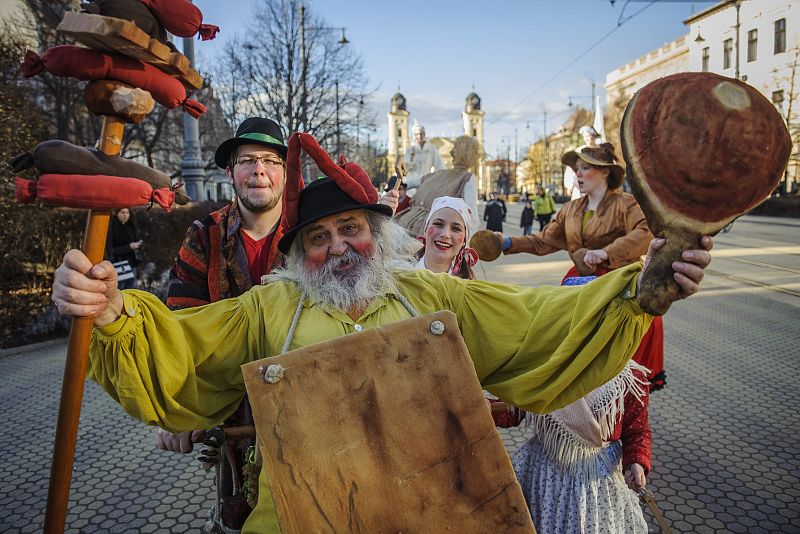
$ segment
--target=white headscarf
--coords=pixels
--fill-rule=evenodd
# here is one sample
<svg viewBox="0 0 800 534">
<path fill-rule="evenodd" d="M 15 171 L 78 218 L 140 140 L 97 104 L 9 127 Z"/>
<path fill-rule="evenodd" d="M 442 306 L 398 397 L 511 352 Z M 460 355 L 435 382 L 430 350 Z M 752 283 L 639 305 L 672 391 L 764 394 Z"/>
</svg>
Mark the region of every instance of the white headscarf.
<svg viewBox="0 0 800 534">
<path fill-rule="evenodd" d="M 446 196 L 435 198 L 433 202 L 424 226 L 426 231 L 434 214 L 434 213 L 444 208 L 449 208 L 459 213 L 464 222 L 466 235 L 465 244 L 469 243 L 469 240 L 472 234 L 472 225 L 475 218 L 472 211 L 462 198 Z"/>
<path fill-rule="evenodd" d="M 415 122 L 412 128 L 412 132 L 415 136 L 418 132 L 426 133 L 425 131 L 425 127 L 419 124 Z"/>
</svg>

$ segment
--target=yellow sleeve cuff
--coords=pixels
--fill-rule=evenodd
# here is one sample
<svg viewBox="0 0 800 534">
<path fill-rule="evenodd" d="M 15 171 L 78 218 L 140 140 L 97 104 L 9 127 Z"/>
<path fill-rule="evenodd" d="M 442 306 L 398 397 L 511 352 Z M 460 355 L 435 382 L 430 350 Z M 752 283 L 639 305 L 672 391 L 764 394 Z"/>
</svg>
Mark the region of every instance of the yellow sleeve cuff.
<svg viewBox="0 0 800 534">
<path fill-rule="evenodd" d="M 135 300 L 129 291 L 126 290 L 121 292 L 123 299 L 123 305 L 121 315 L 117 320 L 102 327 L 95 328 L 98 337 L 107 339 L 114 338 L 128 332 L 136 326 L 136 322 L 131 319 L 141 314 L 139 303 Z"/>
</svg>

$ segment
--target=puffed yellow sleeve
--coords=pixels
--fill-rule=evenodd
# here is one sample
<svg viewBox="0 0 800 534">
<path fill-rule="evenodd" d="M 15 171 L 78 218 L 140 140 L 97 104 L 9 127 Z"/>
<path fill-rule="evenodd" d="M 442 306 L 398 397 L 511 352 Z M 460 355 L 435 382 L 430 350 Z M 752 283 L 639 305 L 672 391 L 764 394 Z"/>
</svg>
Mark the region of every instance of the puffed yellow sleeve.
<svg viewBox="0 0 800 534">
<path fill-rule="evenodd" d="M 462 285 L 463 295 L 452 302 L 464 338 L 474 363 L 478 377 L 485 388 L 505 401 L 530 411 L 543 413 L 560 408 L 582 397 L 618 374 L 633 354 L 653 318 L 641 311 L 635 299 L 635 289 L 642 264 L 638 263 L 603 276 L 584 286 L 574 287 L 519 287 L 475 281 Z"/>
<path fill-rule="evenodd" d="M 253 302 L 245 296 L 221 301 L 205 306 L 172 312 L 156 297 L 146 292 L 132 290 L 123 292 L 124 313 L 116 322 L 95 330 L 90 348 L 89 377 L 97 382 L 135 419 L 172 431 L 183 431 L 211 427 L 221 422 L 234 412 L 245 392 L 240 366 L 261 349 L 259 341 L 252 337 L 248 309 Z"/>
</svg>

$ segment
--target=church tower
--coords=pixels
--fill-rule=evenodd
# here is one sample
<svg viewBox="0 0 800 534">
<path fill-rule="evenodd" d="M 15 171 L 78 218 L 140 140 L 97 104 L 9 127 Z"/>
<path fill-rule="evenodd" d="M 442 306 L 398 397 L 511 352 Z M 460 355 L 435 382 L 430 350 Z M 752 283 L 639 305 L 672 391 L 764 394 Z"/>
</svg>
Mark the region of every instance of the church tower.
<svg viewBox="0 0 800 534">
<path fill-rule="evenodd" d="M 475 138 L 479 141 L 481 148 L 485 150 L 484 139 L 484 118 L 485 112 L 481 110 L 481 98 L 473 91 L 466 97 L 465 106 L 462 116 L 464 134 Z M 478 172 L 478 188 L 479 192 L 485 191 L 485 184 L 483 183 L 484 171 L 483 158 L 481 158 L 481 163 Z"/>
<path fill-rule="evenodd" d="M 484 118 L 485 112 L 481 110 L 481 99 L 475 92 L 471 92 L 466 98 L 465 109 L 462 113 L 463 126 L 465 135 L 475 137 L 483 148 L 484 142 Z"/>
<path fill-rule="evenodd" d="M 406 100 L 404 96 L 398 92 L 391 99 L 391 110 L 387 113 L 388 121 L 389 144 L 387 157 L 388 163 L 389 173 L 393 174 L 396 161 L 399 156 L 404 155 L 409 145 L 409 113 L 406 108 Z"/>
</svg>

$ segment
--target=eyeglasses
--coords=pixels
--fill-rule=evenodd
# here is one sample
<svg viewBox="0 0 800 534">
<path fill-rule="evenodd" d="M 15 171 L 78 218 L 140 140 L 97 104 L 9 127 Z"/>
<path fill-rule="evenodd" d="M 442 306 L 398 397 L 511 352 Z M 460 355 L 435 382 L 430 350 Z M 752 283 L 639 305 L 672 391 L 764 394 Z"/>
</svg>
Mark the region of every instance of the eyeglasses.
<svg viewBox="0 0 800 534">
<path fill-rule="evenodd" d="M 280 159 L 271 155 L 260 156 L 246 155 L 238 156 L 234 159 L 234 165 L 238 165 L 247 169 L 251 169 L 255 166 L 257 162 L 261 162 L 264 167 L 284 167 L 284 162 Z"/>
</svg>

